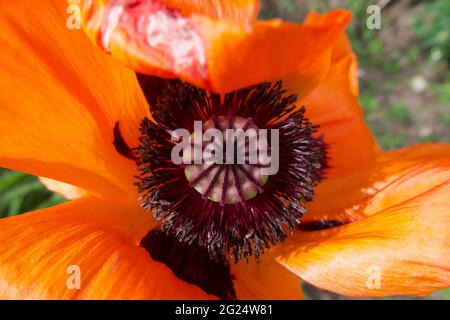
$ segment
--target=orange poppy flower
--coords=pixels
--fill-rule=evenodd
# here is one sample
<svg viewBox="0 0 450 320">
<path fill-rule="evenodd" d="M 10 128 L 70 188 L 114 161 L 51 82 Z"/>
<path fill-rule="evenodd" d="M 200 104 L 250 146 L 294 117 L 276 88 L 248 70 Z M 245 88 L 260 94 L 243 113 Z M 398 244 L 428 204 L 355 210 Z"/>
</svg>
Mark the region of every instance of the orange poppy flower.
<svg viewBox="0 0 450 320">
<path fill-rule="evenodd" d="M 66 28 L 67 4 L 62 1 L 47 0 L 37 5 L 31 0 L 4 3 L 0 9 L 0 104 L 0 166 L 40 176 L 49 187 L 74 199 L 62 205 L 0 220 L 0 298 L 117 299 L 302 299 L 300 279 L 347 296 L 425 295 L 450 285 L 450 196 L 450 146 L 446 144 L 424 144 L 390 152 L 381 152 L 365 123 L 358 99 L 356 59 L 343 32 L 351 16 L 341 9 L 322 15 L 311 13 L 301 25 L 274 20 L 257 22 L 258 1 L 104 0 L 81 1 L 84 32 Z M 163 131 L 186 120 L 224 117 L 223 109 L 235 113 L 231 119 L 249 118 L 259 127 L 280 127 L 280 171 L 263 183 L 250 173 L 229 184 L 221 177 L 221 201 L 208 199 L 212 190 L 195 191 L 181 169 L 167 162 L 168 139 Z M 71 265 L 80 268 L 79 288 L 67 285 Z M 259 263 L 252 259 L 226 264 L 229 257 L 244 258 L 254 254 L 261 255 Z M 260 193 L 247 194 L 255 185 Z M 236 193 L 231 196 L 227 193 L 232 185 Z M 373 269 L 379 278 L 372 284 Z M 217 223 L 219 214 L 227 224 Z M 237 166 L 224 171 L 236 172 Z"/>
</svg>

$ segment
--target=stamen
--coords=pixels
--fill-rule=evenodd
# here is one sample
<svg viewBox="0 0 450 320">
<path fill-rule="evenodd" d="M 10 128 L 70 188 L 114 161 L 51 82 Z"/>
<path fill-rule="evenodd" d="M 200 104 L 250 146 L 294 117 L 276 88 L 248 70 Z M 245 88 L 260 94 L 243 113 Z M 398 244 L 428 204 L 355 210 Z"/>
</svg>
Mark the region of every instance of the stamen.
<svg viewBox="0 0 450 320">
<path fill-rule="evenodd" d="M 226 94 L 222 97 L 178 80 L 169 80 L 148 76 L 138 75 L 138 79 L 150 105 L 154 122 L 144 118 L 141 125 L 140 145 L 136 150 L 140 175 L 137 184 L 142 206 L 153 213 L 155 219 L 161 223 L 161 231 L 188 246 L 198 246 L 207 251 L 210 258 L 215 260 L 246 259 L 253 255 L 257 260 L 265 249 L 286 238 L 288 232 L 295 229 L 306 210 L 305 203 L 314 199 L 314 188 L 320 180 L 325 162 L 323 138 L 315 137 L 319 127 L 311 124 L 305 117 L 305 109 L 295 106 L 296 96 L 287 95 L 280 82 L 259 84 Z M 201 147 L 202 163 L 175 165 L 171 160 L 171 152 L 174 145 L 169 132 L 181 128 L 194 133 L 194 121 L 201 121 L 204 130 L 214 128 L 224 132 L 229 129 L 279 130 L 279 171 L 267 177 L 260 171 L 271 166 L 273 158 L 273 140 L 268 138 L 266 150 L 260 150 L 261 146 L 257 144 L 257 151 L 271 151 L 266 153 L 268 162 L 259 160 L 253 164 L 248 161 L 251 154 L 247 149 L 251 146 L 247 139 L 239 141 L 234 136 L 231 142 L 225 133 L 223 142 L 211 141 L 194 147 Z M 223 153 L 223 162 L 218 164 L 214 148 L 214 158 L 205 147 L 225 147 L 228 140 L 234 147 L 234 154 Z M 245 163 L 237 163 L 237 154 L 244 148 Z M 193 148 L 183 153 L 183 159 L 191 159 Z M 233 160 L 231 164 L 225 160 Z"/>
</svg>

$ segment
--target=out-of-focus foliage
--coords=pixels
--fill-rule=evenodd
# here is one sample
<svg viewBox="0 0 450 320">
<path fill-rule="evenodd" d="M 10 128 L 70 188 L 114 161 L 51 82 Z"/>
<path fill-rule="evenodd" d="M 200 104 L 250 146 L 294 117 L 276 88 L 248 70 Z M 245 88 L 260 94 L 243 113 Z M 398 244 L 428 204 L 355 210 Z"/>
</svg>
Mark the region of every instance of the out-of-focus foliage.
<svg viewBox="0 0 450 320">
<path fill-rule="evenodd" d="M 21 213 L 48 207 L 55 205 L 64 201 L 64 198 L 51 192 L 35 177 L 25 174 L 25 173 L 0 169 L 0 218 L 15 215 Z"/>
<path fill-rule="evenodd" d="M 430 1 L 425 5 L 425 9 L 415 18 L 414 31 L 421 40 L 421 47 L 425 50 L 429 51 L 429 55 L 431 59 L 436 59 L 441 58 L 446 60 L 450 66 L 450 0 L 433 0 L 435 1 Z"/>
</svg>

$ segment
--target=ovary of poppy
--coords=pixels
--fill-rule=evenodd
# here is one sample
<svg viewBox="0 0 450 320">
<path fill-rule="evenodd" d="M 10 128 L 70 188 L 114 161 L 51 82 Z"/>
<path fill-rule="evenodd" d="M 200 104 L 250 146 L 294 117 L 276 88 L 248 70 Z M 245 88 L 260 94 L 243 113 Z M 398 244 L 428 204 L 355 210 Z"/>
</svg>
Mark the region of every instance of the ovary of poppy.
<svg viewBox="0 0 450 320">
<path fill-rule="evenodd" d="M 348 13 L 338 10 L 325 15 L 311 14 L 302 25 L 274 21 L 260 22 L 255 20 L 259 6 L 257 1 L 137 1 L 138 5 L 157 5 L 192 27 L 203 43 L 205 73 L 174 64 L 170 57 L 141 45 L 125 21 L 113 28 L 106 48 L 102 42 L 101 29 L 109 2 L 105 0 L 82 1 L 85 30 L 100 48 L 92 44 L 81 31 L 72 31 L 65 28 L 66 7 L 63 1 L 45 1 L 38 6 L 31 0 L 23 0 L 17 3 L 4 3 L 0 10 L 0 140 L 0 166 L 46 177 L 76 186 L 79 198 L 62 205 L 0 220 L 0 298 L 99 299 L 213 299 L 221 296 L 241 298 L 301 299 L 300 279 L 332 291 L 351 296 L 376 296 L 406 294 L 424 295 L 449 286 L 450 145 L 446 144 L 425 144 L 390 152 L 381 152 L 364 122 L 357 100 L 356 60 L 342 31 L 349 17 Z M 307 204 L 308 211 L 292 236 L 261 256 L 261 261 L 240 262 L 230 267 L 225 288 L 222 278 L 204 279 L 186 277 L 189 267 L 171 259 L 162 260 L 161 255 L 168 247 L 154 248 L 151 253 L 143 243 L 160 227 L 136 199 L 136 163 L 117 151 L 114 142 L 118 132 L 129 147 L 139 146 L 141 120 L 162 106 L 148 103 L 157 92 L 143 92 L 134 71 L 181 79 L 222 94 L 264 81 L 282 80 L 289 93 L 297 93 L 306 115 L 313 124 L 321 124 L 316 137 L 327 145 L 328 168 L 315 190 L 316 198 Z M 78 265 L 82 273 L 81 290 L 72 290 L 66 286 L 68 265 Z M 381 277 L 379 286 L 368 286 L 368 269 L 377 266 Z M 122 16 L 135 19 L 145 13 L 130 11 Z M 169 249 L 180 250 L 175 241 Z M 112 5 L 127 1 L 111 1 Z"/>
</svg>

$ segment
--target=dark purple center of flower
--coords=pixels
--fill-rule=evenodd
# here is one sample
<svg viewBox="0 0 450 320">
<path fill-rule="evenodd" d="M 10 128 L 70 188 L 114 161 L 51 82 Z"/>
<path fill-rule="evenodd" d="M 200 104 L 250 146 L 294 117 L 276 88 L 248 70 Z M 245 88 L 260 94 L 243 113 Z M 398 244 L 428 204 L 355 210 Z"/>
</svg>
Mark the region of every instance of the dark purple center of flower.
<svg viewBox="0 0 450 320">
<path fill-rule="evenodd" d="M 138 80 L 149 103 L 153 119 L 142 119 L 140 145 L 135 151 L 139 170 L 138 183 L 141 205 L 152 212 L 156 220 L 161 222 L 160 229 L 162 233 L 179 242 L 183 248 L 202 248 L 212 261 L 241 260 L 253 255 L 257 260 L 265 249 L 286 238 L 288 232 L 293 230 L 300 222 L 301 216 L 306 212 L 305 203 L 314 198 L 314 188 L 320 179 L 320 172 L 324 158 L 323 142 L 314 136 L 318 128 L 310 123 L 304 116 L 304 108 L 295 106 L 296 96 L 287 95 L 280 82 L 259 84 L 223 95 L 212 93 L 179 80 L 170 80 L 150 76 L 138 75 Z M 208 146 L 220 144 L 217 140 L 202 141 L 200 147 L 201 163 L 175 164 L 172 160 L 172 151 L 177 142 L 172 139 L 174 130 L 182 128 L 191 134 L 187 139 L 195 141 L 195 121 L 202 123 L 202 129 L 216 129 L 223 133 L 222 146 L 229 143 L 235 147 L 223 153 L 223 164 L 211 159 L 211 151 Z M 269 176 L 262 173 L 262 169 L 271 164 L 275 142 L 271 137 L 259 140 L 251 149 L 251 141 L 246 138 L 239 143 L 234 136 L 226 135 L 226 129 L 278 130 L 279 138 L 277 146 L 279 166 L 277 172 Z M 183 159 L 192 158 L 196 145 L 192 142 L 193 148 L 183 153 Z M 247 150 L 257 151 L 257 161 L 247 161 L 250 154 Z M 237 154 L 244 149 L 244 163 L 237 162 Z M 235 160 L 228 164 L 227 159 Z"/>
<path fill-rule="evenodd" d="M 184 172 L 190 186 L 201 194 L 202 198 L 217 202 L 221 205 L 241 203 L 255 197 L 258 193 L 262 193 L 269 176 L 263 174 L 262 169 L 268 166 L 270 161 L 267 139 L 260 140 L 256 139 L 258 129 L 251 118 L 236 117 L 231 114 L 227 116 L 216 116 L 203 123 L 203 130 L 218 129 L 222 134 L 223 139 L 217 139 L 205 143 L 195 144 L 193 134 L 190 138 L 191 146 L 183 155 L 183 160 L 192 164 L 184 165 Z M 240 130 L 253 133 L 254 140 L 242 135 L 241 139 L 227 129 Z M 199 151 L 201 155 L 201 164 L 192 163 L 194 151 Z M 214 152 L 218 148 L 222 153 L 216 159 Z M 250 161 L 250 154 L 255 154 L 255 162 Z M 239 163 L 238 155 L 242 156 L 243 163 Z"/>
</svg>

